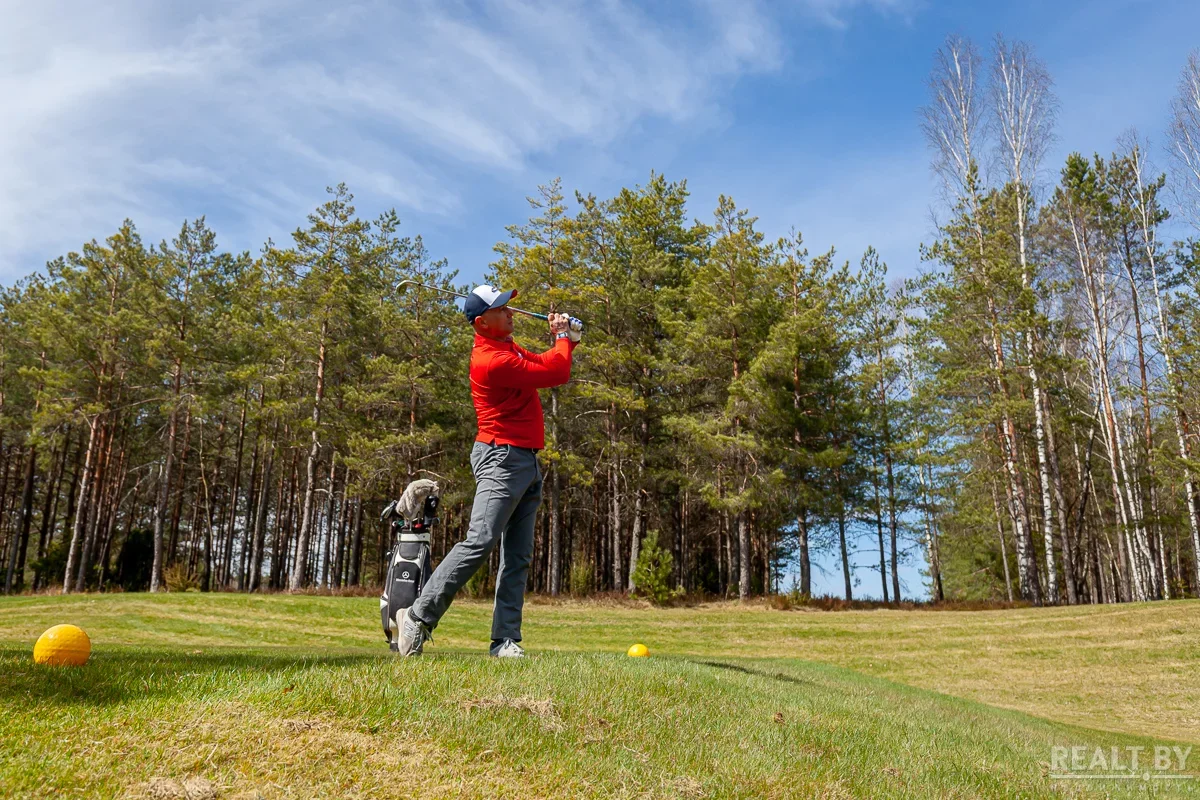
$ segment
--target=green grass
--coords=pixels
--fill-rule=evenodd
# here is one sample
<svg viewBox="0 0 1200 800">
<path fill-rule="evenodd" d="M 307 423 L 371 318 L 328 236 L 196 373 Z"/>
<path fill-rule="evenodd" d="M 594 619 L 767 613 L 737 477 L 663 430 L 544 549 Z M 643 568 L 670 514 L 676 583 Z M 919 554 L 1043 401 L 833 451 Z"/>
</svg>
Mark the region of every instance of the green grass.
<svg viewBox="0 0 1200 800">
<path fill-rule="evenodd" d="M 532 657 L 516 664 L 484 658 L 490 610 L 485 604 L 456 603 L 423 659 L 395 660 L 381 641 L 374 598 L 186 594 L 8 598 L 0 602 L 0 796 L 168 796 L 187 779 L 202 778 L 222 797 L 967 797 L 1200 796 L 1200 781 L 1058 781 L 1047 774 L 1053 746 L 1128 747 L 1198 740 L 1196 673 L 1200 603 L 987 612 L 784 612 L 732 605 L 660 610 L 570 603 L 528 605 L 525 632 Z M 31 644 L 45 627 L 67 621 L 82 625 L 93 639 L 93 659 L 82 669 L 52 669 L 31 664 Z M 651 659 L 629 659 L 620 654 L 635 640 L 651 646 Z"/>
</svg>

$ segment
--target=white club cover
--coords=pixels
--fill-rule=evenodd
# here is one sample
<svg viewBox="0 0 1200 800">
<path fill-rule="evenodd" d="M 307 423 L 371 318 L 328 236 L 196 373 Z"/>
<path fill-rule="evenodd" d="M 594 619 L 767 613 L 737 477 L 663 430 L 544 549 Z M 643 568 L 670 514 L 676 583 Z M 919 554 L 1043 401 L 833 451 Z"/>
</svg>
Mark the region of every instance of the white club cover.
<svg viewBox="0 0 1200 800">
<path fill-rule="evenodd" d="M 437 482 L 427 479 L 419 479 L 410 483 L 405 489 L 397 505 L 397 510 L 404 519 L 410 522 L 423 518 L 425 500 L 431 495 L 437 495 L 439 491 Z"/>
</svg>

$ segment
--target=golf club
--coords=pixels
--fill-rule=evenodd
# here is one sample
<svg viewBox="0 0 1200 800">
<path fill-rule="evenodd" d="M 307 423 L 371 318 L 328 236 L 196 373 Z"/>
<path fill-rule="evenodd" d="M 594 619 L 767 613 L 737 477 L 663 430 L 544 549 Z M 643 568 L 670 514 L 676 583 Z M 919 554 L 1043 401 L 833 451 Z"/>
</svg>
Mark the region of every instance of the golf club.
<svg viewBox="0 0 1200 800">
<path fill-rule="evenodd" d="M 399 293 L 403 293 L 404 289 L 407 285 L 411 285 L 420 287 L 465 299 L 467 295 L 438 287 L 425 284 L 410 280 L 406 280 L 398 283 L 394 289 Z M 509 306 L 514 313 L 519 313 L 533 318 L 545 321 L 549 319 L 546 315 Z"/>
</svg>

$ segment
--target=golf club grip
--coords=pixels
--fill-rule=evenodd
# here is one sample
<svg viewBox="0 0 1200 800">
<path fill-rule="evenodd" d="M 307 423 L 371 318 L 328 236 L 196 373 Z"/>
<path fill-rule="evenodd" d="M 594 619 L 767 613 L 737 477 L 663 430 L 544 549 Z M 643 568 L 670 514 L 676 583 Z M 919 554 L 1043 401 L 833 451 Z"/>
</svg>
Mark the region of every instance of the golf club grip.
<svg viewBox="0 0 1200 800">
<path fill-rule="evenodd" d="M 511 310 L 515 313 L 519 313 L 527 316 L 533 318 L 544 321 L 548 321 L 548 316 L 543 314 L 522 310 L 523 309 L 512 308 Z"/>
</svg>

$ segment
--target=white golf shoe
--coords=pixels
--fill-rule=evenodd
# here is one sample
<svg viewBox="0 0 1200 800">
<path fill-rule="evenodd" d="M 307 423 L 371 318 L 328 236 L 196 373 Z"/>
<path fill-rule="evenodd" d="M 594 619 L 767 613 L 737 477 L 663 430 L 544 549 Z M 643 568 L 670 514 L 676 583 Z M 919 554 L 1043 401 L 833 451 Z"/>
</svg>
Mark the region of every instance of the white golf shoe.
<svg viewBox="0 0 1200 800">
<path fill-rule="evenodd" d="M 499 643 L 492 646 L 490 650 L 490 656 L 501 658 L 521 658 L 525 657 L 525 651 L 516 641 L 510 638 L 506 638 Z"/>
<path fill-rule="evenodd" d="M 407 609 L 404 614 L 400 630 L 397 651 L 399 655 L 406 656 L 421 655 L 423 651 L 423 646 L 426 641 L 432 641 L 431 629 L 424 623 L 411 616 L 411 609 Z"/>
</svg>

